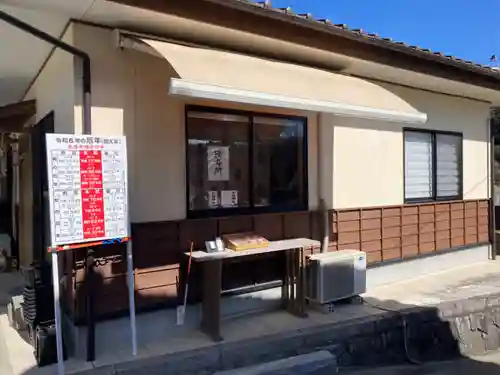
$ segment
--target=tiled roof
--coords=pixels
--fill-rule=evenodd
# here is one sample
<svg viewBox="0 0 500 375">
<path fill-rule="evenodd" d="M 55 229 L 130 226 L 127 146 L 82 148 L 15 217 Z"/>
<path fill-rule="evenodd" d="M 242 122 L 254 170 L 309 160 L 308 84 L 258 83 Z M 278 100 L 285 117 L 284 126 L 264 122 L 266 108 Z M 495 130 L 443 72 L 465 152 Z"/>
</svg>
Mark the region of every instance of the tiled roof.
<svg viewBox="0 0 500 375">
<path fill-rule="evenodd" d="M 444 62 L 449 62 L 461 65 L 464 68 L 469 68 L 496 75 L 499 75 L 499 70 L 493 67 L 486 65 L 478 64 L 472 61 L 461 59 L 452 55 L 446 55 L 442 53 L 418 46 L 409 45 L 401 41 L 395 41 L 391 38 L 383 37 L 375 33 L 370 33 L 362 29 L 353 29 L 344 24 L 337 24 L 328 19 L 323 19 L 315 18 L 311 13 L 302 14 L 294 12 L 292 8 L 273 8 L 271 1 L 267 0 L 263 2 L 255 2 L 251 0 L 231 0 L 240 3 L 242 3 L 287 15 L 292 18 L 311 22 L 318 25 L 322 25 L 326 28 L 332 28 L 344 32 L 350 36 L 374 41 L 387 48 L 391 48 L 409 52 L 421 54 L 425 58 L 430 58 L 434 60 L 441 60 Z"/>
</svg>

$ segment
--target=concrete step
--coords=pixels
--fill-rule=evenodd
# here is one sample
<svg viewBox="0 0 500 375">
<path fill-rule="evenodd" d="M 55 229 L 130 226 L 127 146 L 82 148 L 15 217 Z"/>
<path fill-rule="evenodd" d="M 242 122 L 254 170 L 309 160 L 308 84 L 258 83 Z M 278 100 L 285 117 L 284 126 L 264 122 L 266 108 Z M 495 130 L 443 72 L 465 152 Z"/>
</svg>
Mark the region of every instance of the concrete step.
<svg viewBox="0 0 500 375">
<path fill-rule="evenodd" d="M 307 354 L 295 356 L 283 359 L 240 368 L 217 372 L 213 375 L 305 375 L 320 375 L 327 373 L 333 375 L 337 373 L 337 369 L 336 358 L 329 352 L 325 350 L 321 350 Z"/>
</svg>

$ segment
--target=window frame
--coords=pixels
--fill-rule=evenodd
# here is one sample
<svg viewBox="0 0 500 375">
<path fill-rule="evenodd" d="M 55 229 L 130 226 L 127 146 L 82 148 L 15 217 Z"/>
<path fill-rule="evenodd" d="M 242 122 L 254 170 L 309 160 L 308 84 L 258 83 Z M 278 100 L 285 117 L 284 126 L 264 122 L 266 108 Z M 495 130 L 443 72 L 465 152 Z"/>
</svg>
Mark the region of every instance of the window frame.
<svg viewBox="0 0 500 375">
<path fill-rule="evenodd" d="M 463 133 L 459 132 L 415 128 L 405 127 L 402 132 L 403 144 L 403 195 L 405 204 L 419 203 L 436 202 L 463 200 Z M 431 135 L 432 149 L 432 197 L 416 198 L 406 198 L 406 138 L 405 136 L 406 132 L 415 132 L 429 134 Z M 459 188 L 458 194 L 452 196 L 438 197 L 437 194 L 437 142 L 436 140 L 438 135 L 446 135 L 455 136 L 460 138 L 460 154 L 458 159 L 459 171 Z"/>
<path fill-rule="evenodd" d="M 185 166 L 186 218 L 191 219 L 214 217 L 222 217 L 270 213 L 289 212 L 306 211 L 309 209 L 308 158 L 308 120 L 307 116 L 287 115 L 253 111 L 232 109 L 198 105 L 185 105 L 184 120 L 184 130 L 185 140 L 184 144 Z M 189 164 L 188 141 L 189 143 L 188 120 L 188 112 L 193 111 L 231 115 L 248 116 L 249 120 L 248 132 L 249 148 L 249 179 L 248 183 L 250 187 L 249 193 L 250 207 L 222 208 L 199 210 L 190 210 L 189 197 L 190 197 Z M 253 178 L 254 172 L 254 124 L 253 117 L 264 117 L 291 120 L 299 120 L 303 122 L 302 146 L 303 152 L 302 158 L 303 192 L 303 198 L 298 204 L 292 207 L 274 206 L 269 206 L 257 207 L 253 206 L 254 202 L 253 186 L 254 182 Z"/>
</svg>

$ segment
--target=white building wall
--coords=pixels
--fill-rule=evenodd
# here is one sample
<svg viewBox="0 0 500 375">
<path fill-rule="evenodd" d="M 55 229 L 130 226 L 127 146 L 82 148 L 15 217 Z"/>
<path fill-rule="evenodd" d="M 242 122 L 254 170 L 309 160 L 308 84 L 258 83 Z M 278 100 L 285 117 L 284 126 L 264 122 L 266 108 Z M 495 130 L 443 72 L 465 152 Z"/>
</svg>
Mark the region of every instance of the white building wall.
<svg viewBox="0 0 500 375">
<path fill-rule="evenodd" d="M 75 76 L 74 65 L 74 56 L 62 50 L 55 48 L 44 66 L 26 94 L 24 100 L 30 100 L 35 99 L 37 104 L 36 123 L 52 111 L 54 111 L 55 132 L 64 133 L 73 133 L 74 127 Z M 69 25 L 62 38 L 63 41 L 69 44 L 73 44 L 73 26 Z"/>
<path fill-rule="evenodd" d="M 384 86 L 406 100 L 420 111 L 428 114 L 428 122 L 419 126 L 331 116 L 329 120 L 334 128 L 333 206 L 338 209 L 345 208 L 394 205 L 404 204 L 403 131 L 405 126 L 424 129 L 460 132 L 463 133 L 463 187 L 464 199 L 481 199 L 489 197 L 489 103 L 482 102 L 393 85 L 384 84 Z"/>
<path fill-rule="evenodd" d="M 168 95 L 169 78 L 175 73 L 166 60 L 150 55 L 117 47 L 113 33 L 106 29 L 74 24 L 75 46 L 87 52 L 90 56 L 92 63 L 92 121 L 94 134 L 123 134 L 127 136 L 129 168 L 130 202 L 131 221 L 136 222 L 178 220 L 186 218 L 185 122 L 184 124 L 185 104 L 195 104 L 219 107 L 304 116 L 308 116 L 308 136 L 310 152 L 308 156 L 309 182 L 309 206 L 314 209 L 318 205 L 317 192 L 317 114 L 262 107 L 248 106 L 212 101 L 188 101 Z M 81 130 L 81 89 L 76 88 L 77 105 L 75 107 L 75 128 L 77 132 Z"/>
</svg>

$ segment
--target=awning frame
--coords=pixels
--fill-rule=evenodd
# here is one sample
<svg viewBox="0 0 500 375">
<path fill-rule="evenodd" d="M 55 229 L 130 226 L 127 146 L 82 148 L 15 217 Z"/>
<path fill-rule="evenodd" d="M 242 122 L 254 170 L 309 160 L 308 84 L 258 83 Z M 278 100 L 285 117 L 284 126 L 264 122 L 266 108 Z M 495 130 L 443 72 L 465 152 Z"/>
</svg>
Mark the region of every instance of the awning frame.
<svg viewBox="0 0 500 375">
<path fill-rule="evenodd" d="M 350 117 L 381 121 L 402 123 L 418 125 L 425 124 L 427 120 L 427 114 L 417 111 L 413 113 L 365 106 L 359 106 L 351 104 L 332 101 L 324 101 L 258 91 L 253 91 L 231 87 L 214 85 L 182 78 L 175 78 L 170 78 L 168 93 L 173 96 L 177 96 L 201 99 L 205 99 L 280 108 L 294 109 L 299 110 L 333 114 L 344 117 Z M 148 44 L 144 42 L 142 38 L 177 44 L 173 41 L 144 35 L 135 35 L 123 34 L 117 30 L 117 45 L 121 48 L 131 49 L 165 59 L 163 55 Z"/>
<path fill-rule="evenodd" d="M 335 114 L 340 116 L 362 118 L 372 120 L 417 124 L 424 124 L 427 120 L 427 115 L 423 113 L 416 114 L 393 111 L 382 109 L 358 106 L 342 103 L 321 101 L 266 93 L 205 84 L 172 77 L 170 81 L 169 94 L 179 96 L 203 99 L 207 99 L 265 106 L 300 110 Z"/>
</svg>

